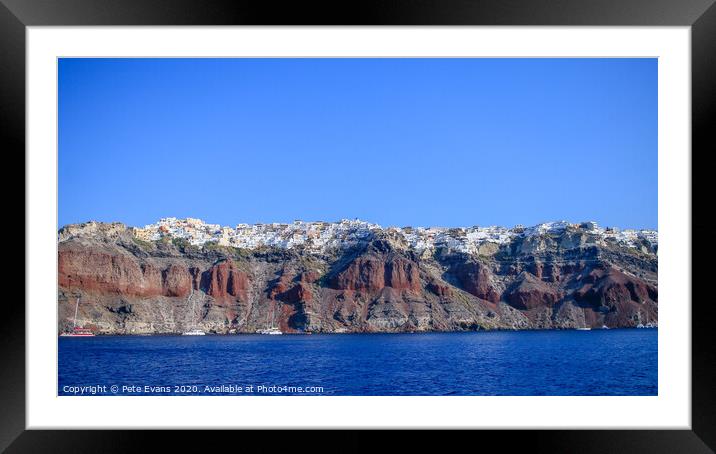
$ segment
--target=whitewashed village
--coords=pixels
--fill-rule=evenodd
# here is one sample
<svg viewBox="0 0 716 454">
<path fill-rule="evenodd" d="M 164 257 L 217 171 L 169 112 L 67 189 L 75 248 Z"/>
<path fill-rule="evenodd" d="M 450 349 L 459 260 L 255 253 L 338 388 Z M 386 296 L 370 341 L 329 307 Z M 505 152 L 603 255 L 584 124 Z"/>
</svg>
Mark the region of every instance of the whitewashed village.
<svg viewBox="0 0 716 454">
<path fill-rule="evenodd" d="M 248 224 L 238 224 L 234 227 L 211 224 L 195 218 L 179 219 L 171 216 L 141 228 L 133 228 L 133 233 L 138 239 L 146 241 L 158 241 L 164 237 L 184 239 L 194 246 L 200 246 L 212 242 L 219 245 L 247 249 L 255 249 L 263 246 L 290 249 L 297 246 L 301 246 L 312 252 L 319 252 L 334 247 L 345 247 L 364 241 L 380 231 L 402 239 L 418 252 L 430 251 L 439 246 L 446 246 L 453 250 L 475 254 L 484 243 L 505 244 L 520 236 L 527 237 L 551 233 L 558 234 L 569 228 L 578 229 L 588 232 L 595 244 L 610 240 L 627 247 L 637 248 L 644 240 L 654 247 L 658 246 L 658 232 L 653 230 L 621 230 L 617 228 L 601 227 L 596 222 L 570 223 L 563 221 L 544 223 L 529 227 L 518 225 L 511 228 L 493 226 L 487 227 L 448 228 L 444 227 L 390 227 L 384 228 L 377 224 L 358 220 L 342 220 L 338 222 L 308 222 L 297 220 L 292 223 Z"/>
</svg>

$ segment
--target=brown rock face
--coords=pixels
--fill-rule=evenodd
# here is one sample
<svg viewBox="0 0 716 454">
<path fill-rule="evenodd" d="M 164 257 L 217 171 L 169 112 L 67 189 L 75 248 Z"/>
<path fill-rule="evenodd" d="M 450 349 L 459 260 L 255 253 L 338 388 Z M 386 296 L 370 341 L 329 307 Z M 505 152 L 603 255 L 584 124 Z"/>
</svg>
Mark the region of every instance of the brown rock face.
<svg viewBox="0 0 716 454">
<path fill-rule="evenodd" d="M 375 292 L 385 287 L 385 270 L 384 263 L 377 259 L 360 257 L 350 263 L 348 267 L 333 278 L 331 281 L 332 288 L 346 290 L 372 291 Z"/>
<path fill-rule="evenodd" d="M 117 254 L 113 254 L 91 249 L 85 250 L 63 250 L 59 252 L 58 261 L 58 272 L 59 286 L 67 288 L 79 288 L 90 292 L 118 294 L 143 297 L 163 296 L 174 297 L 183 297 L 189 295 L 192 284 L 192 276 L 186 267 L 172 264 L 163 269 L 150 263 L 139 264 L 134 257 Z"/>
<path fill-rule="evenodd" d="M 402 258 L 396 258 L 386 261 L 372 257 L 359 257 L 350 263 L 348 267 L 336 275 L 330 282 L 333 289 L 376 292 L 386 287 L 390 287 L 399 290 L 420 291 L 420 279 L 417 265 Z"/>
<path fill-rule="evenodd" d="M 500 296 L 491 283 L 491 274 L 488 268 L 480 263 L 472 262 L 465 262 L 457 265 L 454 270 L 454 274 L 458 281 L 460 286 L 466 291 L 479 298 L 495 303 L 500 300 Z"/>
<path fill-rule="evenodd" d="M 530 273 L 523 273 L 521 280 L 506 293 L 506 301 L 512 306 L 518 309 L 524 310 L 528 310 L 544 306 L 553 306 L 560 298 L 559 292 Z"/>
<path fill-rule="evenodd" d="M 539 279 L 544 281 L 553 282 L 558 282 L 561 277 L 562 271 L 559 265 L 555 264 L 544 264 L 539 262 L 535 262 L 526 267 L 526 270 L 532 274 Z M 568 273 L 571 271 L 567 268 L 566 272 Z"/>
<path fill-rule="evenodd" d="M 386 263 L 385 268 L 385 282 L 387 286 L 397 290 L 407 290 L 415 292 L 420 291 L 421 287 L 418 266 L 412 262 L 400 258 L 396 258 Z"/>
<path fill-rule="evenodd" d="M 148 289 L 142 288 L 141 283 L 145 277 L 142 270 L 132 259 L 124 256 L 110 254 L 95 250 L 65 250 L 59 252 L 58 263 L 58 272 L 59 286 L 67 288 L 82 288 L 91 291 L 97 291 L 111 293 L 129 293 L 134 294 L 153 293 Z M 155 294 L 159 294 L 158 288 L 156 290 Z"/>
<path fill-rule="evenodd" d="M 277 298 L 288 303 L 294 304 L 300 302 L 309 302 L 313 300 L 313 297 L 309 287 L 305 283 L 300 282 L 289 290 L 282 293 L 277 296 Z"/>
<path fill-rule="evenodd" d="M 209 270 L 204 273 L 204 281 L 201 286 L 206 289 L 207 294 L 217 299 L 227 299 L 233 297 L 243 301 L 248 300 L 247 293 L 250 285 L 248 275 L 244 272 L 236 269 L 234 262 L 229 259 L 213 265 Z"/>
<path fill-rule="evenodd" d="M 268 293 L 270 299 L 275 299 L 286 292 L 288 290 L 290 283 L 290 279 L 288 275 L 285 271 L 282 271 L 280 277 L 276 281 L 271 287 Z"/>
<path fill-rule="evenodd" d="M 168 241 L 150 242 L 136 241 L 118 226 L 93 223 L 60 231 L 58 263 L 58 330 L 72 329 L 76 297 L 81 296 L 77 317 L 84 326 L 94 326 L 98 332 L 109 334 L 153 333 L 179 333 L 194 326 L 213 333 L 252 332 L 276 324 L 285 332 L 382 332 L 493 329 L 544 329 L 589 326 L 627 327 L 658 323 L 657 256 L 610 243 L 585 250 L 578 241 L 545 242 L 533 245 L 534 253 L 517 248 L 518 244 L 496 246 L 489 257 L 437 248 L 433 251 L 417 253 L 406 244 L 386 239 L 368 239 L 363 248 L 351 247 L 318 254 L 303 250 L 266 249 L 243 251 L 211 248 L 182 248 Z"/>
<path fill-rule="evenodd" d="M 584 301 L 596 306 L 614 307 L 620 303 L 632 301 L 639 304 L 649 301 L 657 302 L 658 294 L 656 287 L 649 285 L 644 282 L 612 268 L 605 270 L 600 268 L 593 270 L 582 279 L 583 284 L 575 293 L 575 298 L 580 301 Z"/>
<path fill-rule="evenodd" d="M 182 297 L 186 296 L 190 293 L 192 286 L 192 276 L 187 268 L 175 265 L 170 265 L 168 268 L 162 271 L 163 295 L 171 297 Z"/>
<path fill-rule="evenodd" d="M 543 275 L 544 265 L 541 263 L 537 262 L 532 264 L 528 267 L 529 272 L 539 279 L 542 279 Z"/>
<path fill-rule="evenodd" d="M 561 280 L 562 272 L 561 268 L 557 265 L 551 264 L 546 266 L 545 271 L 545 275 L 547 279 L 551 282 L 557 282 Z"/>
<path fill-rule="evenodd" d="M 436 281 L 432 281 L 427 285 L 427 289 L 432 292 L 438 296 L 442 298 L 448 298 L 454 295 L 453 294 L 452 290 L 448 284 L 442 283 Z"/>
<path fill-rule="evenodd" d="M 317 272 L 312 271 L 309 271 L 301 273 L 299 280 L 306 283 L 313 283 L 319 280 L 320 276 Z"/>
</svg>

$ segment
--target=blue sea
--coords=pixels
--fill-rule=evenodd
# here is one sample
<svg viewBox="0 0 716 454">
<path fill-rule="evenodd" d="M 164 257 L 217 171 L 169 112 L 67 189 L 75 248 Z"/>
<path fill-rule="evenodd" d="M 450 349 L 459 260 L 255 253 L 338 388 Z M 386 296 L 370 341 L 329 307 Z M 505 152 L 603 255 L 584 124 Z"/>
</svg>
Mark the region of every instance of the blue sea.
<svg viewBox="0 0 716 454">
<path fill-rule="evenodd" d="M 101 336 L 90 338 L 59 338 L 58 395 L 513 395 L 657 395 L 657 329 L 613 329 L 586 331 L 492 331 L 461 333 L 267 335 L 191 336 Z"/>
</svg>

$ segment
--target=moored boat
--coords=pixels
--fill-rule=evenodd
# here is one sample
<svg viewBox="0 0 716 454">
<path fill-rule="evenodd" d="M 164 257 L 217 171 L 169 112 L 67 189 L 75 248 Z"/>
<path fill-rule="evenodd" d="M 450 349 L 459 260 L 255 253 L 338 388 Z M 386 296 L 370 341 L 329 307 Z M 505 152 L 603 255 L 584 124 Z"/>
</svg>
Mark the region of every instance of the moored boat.
<svg viewBox="0 0 716 454">
<path fill-rule="evenodd" d="M 207 334 L 205 332 L 195 327 L 189 330 L 182 333 L 183 336 L 202 336 Z M 194 323 L 195 307 L 195 303 L 196 302 L 192 301 L 192 309 L 191 313 L 192 317 L 192 326 Z M 191 301 L 193 296 L 193 284 L 187 302 Z"/>
<path fill-rule="evenodd" d="M 257 330 L 258 335 L 259 334 L 268 335 L 282 335 L 283 333 L 279 328 L 275 327 L 271 327 L 271 328 Z"/>
<path fill-rule="evenodd" d="M 181 334 L 184 336 L 202 336 L 207 334 L 203 331 L 198 329 L 192 329 Z"/>
<path fill-rule="evenodd" d="M 87 328 L 78 327 L 74 327 L 72 331 L 68 332 L 64 332 L 59 335 L 62 337 L 92 337 L 96 335 L 89 329 Z"/>
<path fill-rule="evenodd" d="M 73 329 L 70 331 L 61 333 L 60 336 L 63 337 L 91 337 L 95 336 L 91 329 L 77 326 L 77 316 L 80 297 L 78 295 L 76 302 L 76 306 L 73 321 Z"/>
<path fill-rule="evenodd" d="M 275 325 L 273 308 L 273 306 L 267 315 L 266 327 L 264 329 L 260 329 L 256 331 L 257 334 L 268 335 L 281 335 L 284 333 Z"/>
</svg>

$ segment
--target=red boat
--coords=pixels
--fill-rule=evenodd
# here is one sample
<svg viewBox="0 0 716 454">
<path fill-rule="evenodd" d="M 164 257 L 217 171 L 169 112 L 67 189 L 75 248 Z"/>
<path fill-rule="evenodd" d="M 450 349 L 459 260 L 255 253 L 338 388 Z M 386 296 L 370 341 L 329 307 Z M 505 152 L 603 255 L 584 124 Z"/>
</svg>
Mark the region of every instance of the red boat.
<svg viewBox="0 0 716 454">
<path fill-rule="evenodd" d="M 64 332 L 60 334 L 60 336 L 67 337 L 91 337 L 95 336 L 93 332 L 90 329 L 76 326 L 77 317 L 77 313 L 79 304 L 80 297 L 78 296 L 77 298 L 74 318 L 73 321 L 73 327 L 72 331 L 68 332 Z"/>
<path fill-rule="evenodd" d="M 90 337 L 95 336 L 94 334 L 90 329 L 86 328 L 78 327 L 74 327 L 72 331 L 70 332 L 65 332 L 60 334 L 60 336 L 67 337 L 67 336 L 74 337 Z"/>
</svg>

